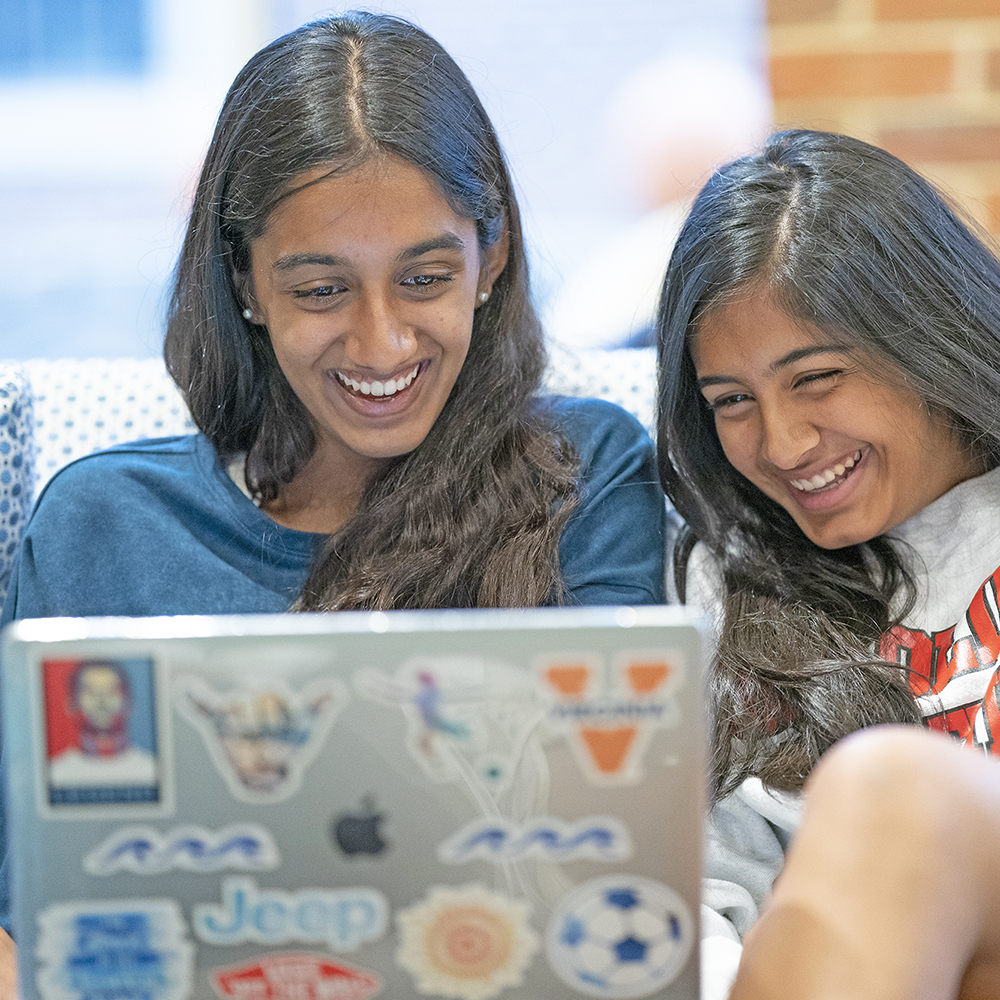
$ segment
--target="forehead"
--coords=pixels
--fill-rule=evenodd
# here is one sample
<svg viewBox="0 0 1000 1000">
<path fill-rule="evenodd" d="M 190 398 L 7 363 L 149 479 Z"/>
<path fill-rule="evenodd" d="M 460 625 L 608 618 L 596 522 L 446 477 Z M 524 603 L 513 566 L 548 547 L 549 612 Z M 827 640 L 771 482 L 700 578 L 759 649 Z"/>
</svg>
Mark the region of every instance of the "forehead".
<svg viewBox="0 0 1000 1000">
<path fill-rule="evenodd" d="M 290 186 L 290 190 L 271 213 L 260 237 L 253 241 L 254 250 L 275 257 L 310 244 L 338 243 L 359 248 L 375 244 L 403 247 L 427 238 L 430 233 L 454 233 L 462 236 L 464 243 L 475 236 L 475 222 L 458 214 L 444 195 L 435 178 L 410 163 L 393 156 L 381 156 L 344 172 L 338 172 L 333 165 L 321 165 L 300 175 Z"/>
<path fill-rule="evenodd" d="M 793 318 L 776 306 L 771 299 L 762 295 L 746 295 L 709 310 L 699 321 L 689 340 L 689 350 L 699 375 L 703 367 L 729 366 L 747 367 L 768 366 L 791 351 L 830 341 L 818 328 Z"/>
<path fill-rule="evenodd" d="M 87 686 L 97 685 L 101 686 L 120 683 L 120 679 L 117 673 L 113 668 L 102 665 L 95 665 L 84 668 L 81 673 L 81 682 Z"/>
</svg>

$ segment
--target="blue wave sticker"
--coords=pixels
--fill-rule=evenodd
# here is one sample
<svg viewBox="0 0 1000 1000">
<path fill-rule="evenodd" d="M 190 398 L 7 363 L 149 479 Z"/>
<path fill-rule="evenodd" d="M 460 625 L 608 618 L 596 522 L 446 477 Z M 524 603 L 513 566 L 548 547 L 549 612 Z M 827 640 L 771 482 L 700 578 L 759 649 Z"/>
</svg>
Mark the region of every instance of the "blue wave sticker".
<svg viewBox="0 0 1000 1000">
<path fill-rule="evenodd" d="M 108 875 L 120 871 L 129 871 L 138 874 L 156 874 L 175 869 L 197 872 L 209 872 L 227 869 L 262 870 L 278 867 L 281 859 L 272 835 L 264 828 L 256 824 L 233 824 L 214 832 L 198 826 L 178 827 L 162 833 L 148 826 L 131 826 L 115 831 L 83 859 L 84 870 L 92 875 Z"/>
<path fill-rule="evenodd" d="M 618 861 L 632 856 L 633 846 L 627 829 L 618 819 L 607 816 L 592 816 L 570 823 L 551 817 L 536 817 L 522 824 L 506 820 L 473 820 L 438 847 L 438 854 L 443 861 L 456 864 L 478 859 L 501 862 L 532 856 L 555 862 L 562 862 L 583 858 L 599 861 Z"/>
</svg>

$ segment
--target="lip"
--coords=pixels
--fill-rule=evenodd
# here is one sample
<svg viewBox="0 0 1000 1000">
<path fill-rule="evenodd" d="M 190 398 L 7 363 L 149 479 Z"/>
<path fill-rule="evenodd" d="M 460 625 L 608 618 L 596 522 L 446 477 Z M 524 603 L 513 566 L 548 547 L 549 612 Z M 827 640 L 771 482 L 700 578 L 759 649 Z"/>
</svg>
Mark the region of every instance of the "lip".
<svg viewBox="0 0 1000 1000">
<path fill-rule="evenodd" d="M 825 486 L 809 492 L 792 485 L 790 480 L 794 477 L 797 481 L 812 478 L 808 476 L 788 477 L 785 482 L 786 492 L 791 495 L 797 505 L 808 511 L 826 511 L 838 506 L 850 499 L 861 481 L 867 468 L 867 460 L 871 450 L 869 445 L 856 450 L 860 453 L 860 458 L 855 459 L 853 468 L 845 469 L 845 474 L 835 479 Z M 830 466 L 843 464 L 843 458 Z"/>
<path fill-rule="evenodd" d="M 327 370 L 326 374 L 338 397 L 355 412 L 369 418 L 391 416 L 406 410 L 417 401 L 422 392 L 431 363 L 430 359 L 424 359 L 418 362 L 409 364 L 387 376 L 378 378 L 353 369 L 333 368 Z M 366 395 L 353 390 L 342 381 L 343 376 L 359 383 L 385 382 L 405 379 L 415 368 L 416 373 L 409 385 L 389 395 Z"/>
</svg>

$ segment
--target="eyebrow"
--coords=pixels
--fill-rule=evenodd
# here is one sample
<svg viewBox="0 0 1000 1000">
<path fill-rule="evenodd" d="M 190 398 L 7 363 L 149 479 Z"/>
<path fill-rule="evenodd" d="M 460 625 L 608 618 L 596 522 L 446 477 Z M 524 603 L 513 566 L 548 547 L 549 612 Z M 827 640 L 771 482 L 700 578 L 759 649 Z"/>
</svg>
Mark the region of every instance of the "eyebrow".
<svg viewBox="0 0 1000 1000">
<path fill-rule="evenodd" d="M 271 266 L 273 270 L 285 272 L 304 266 L 313 265 L 331 267 L 343 267 L 350 266 L 350 261 L 346 258 L 333 255 L 310 253 L 293 253 L 280 258 Z M 407 262 L 435 250 L 450 250 L 465 251 L 465 244 L 456 234 L 444 233 L 402 250 L 396 257 L 397 263 Z"/>
<path fill-rule="evenodd" d="M 819 354 L 844 354 L 849 353 L 849 348 L 836 344 L 821 344 L 797 349 L 788 353 L 775 361 L 769 366 L 771 371 L 775 373 L 797 362 Z M 741 380 L 734 376 L 723 375 L 699 377 L 697 384 L 700 389 L 715 385 L 738 383 Z"/>
</svg>

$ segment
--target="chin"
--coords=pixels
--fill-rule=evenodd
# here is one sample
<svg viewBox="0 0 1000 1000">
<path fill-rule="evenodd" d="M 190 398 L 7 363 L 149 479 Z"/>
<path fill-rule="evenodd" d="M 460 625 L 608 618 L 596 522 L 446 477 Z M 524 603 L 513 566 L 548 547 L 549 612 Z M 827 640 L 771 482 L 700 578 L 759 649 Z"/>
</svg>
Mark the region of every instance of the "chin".
<svg viewBox="0 0 1000 1000">
<path fill-rule="evenodd" d="M 800 525 L 806 537 L 818 547 L 827 550 L 835 550 L 844 548 L 869 541 L 874 535 L 864 534 L 836 532 L 810 532 Z"/>
</svg>

